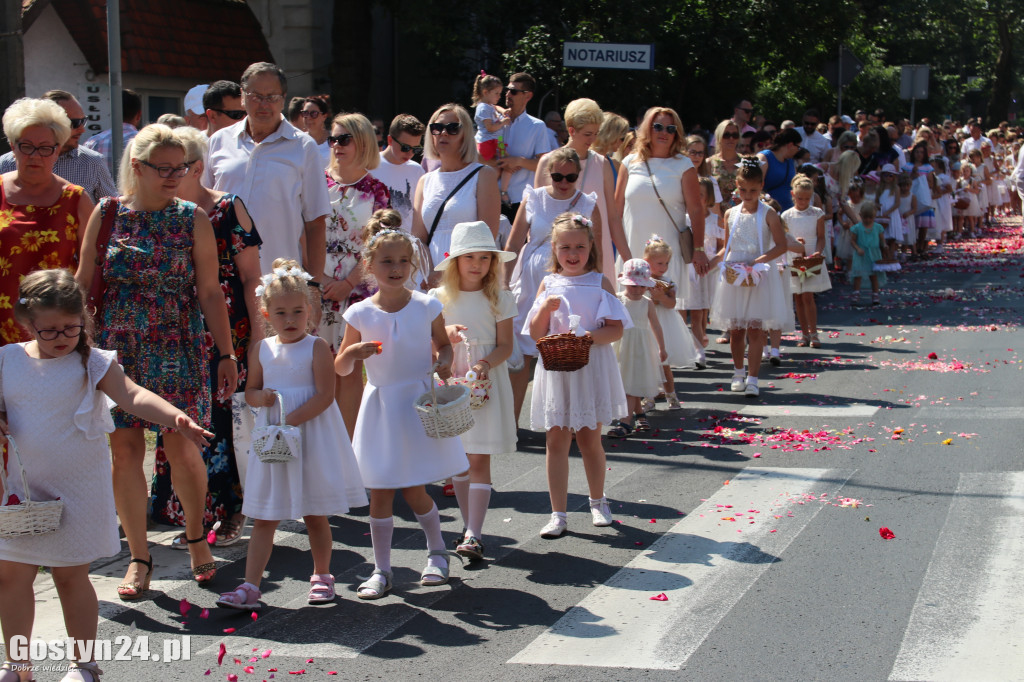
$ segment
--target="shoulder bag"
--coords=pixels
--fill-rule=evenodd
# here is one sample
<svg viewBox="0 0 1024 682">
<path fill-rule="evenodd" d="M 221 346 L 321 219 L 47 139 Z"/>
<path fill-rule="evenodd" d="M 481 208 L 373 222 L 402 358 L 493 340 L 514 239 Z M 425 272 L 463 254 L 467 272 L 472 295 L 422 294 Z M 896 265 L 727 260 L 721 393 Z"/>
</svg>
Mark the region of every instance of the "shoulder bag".
<svg viewBox="0 0 1024 682">
<path fill-rule="evenodd" d="M 429 247 L 439 222 L 447 204 L 460 189 L 484 167 L 480 165 L 469 173 L 449 194 L 444 200 L 438 210 L 435 216 L 429 232 L 426 244 Z"/>
<path fill-rule="evenodd" d="M 97 236 L 96 251 L 93 276 L 88 293 L 86 302 L 87 308 L 92 315 L 94 320 L 99 320 L 102 316 L 102 302 L 107 287 L 103 274 L 103 265 L 113 225 L 116 218 L 119 206 L 119 201 L 117 197 L 113 197 L 106 203 L 106 211 L 103 215 L 99 232 Z"/>
</svg>

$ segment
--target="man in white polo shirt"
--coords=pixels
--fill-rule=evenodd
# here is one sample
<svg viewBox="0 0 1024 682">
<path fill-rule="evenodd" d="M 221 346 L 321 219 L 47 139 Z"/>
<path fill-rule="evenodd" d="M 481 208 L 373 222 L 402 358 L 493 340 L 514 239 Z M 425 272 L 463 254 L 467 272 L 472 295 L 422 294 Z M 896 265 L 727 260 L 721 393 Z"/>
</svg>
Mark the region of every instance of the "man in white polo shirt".
<svg viewBox="0 0 1024 682">
<path fill-rule="evenodd" d="M 512 223 L 522 200 L 523 192 L 532 182 L 539 158 L 543 154 L 557 148 L 557 144 L 553 144 L 547 127 L 544 122 L 526 113 L 526 106 L 533 97 L 536 87 L 536 81 L 528 73 L 516 73 L 510 79 L 506 94 L 507 115 L 511 122 L 504 132 L 505 143 L 508 155 L 499 162 L 500 168 L 514 171 L 506 197 L 503 195 L 502 212 Z"/>
<path fill-rule="evenodd" d="M 261 271 L 270 272 L 275 258 L 289 258 L 300 262 L 318 284 L 325 280 L 326 242 L 326 217 L 331 210 L 321 159 L 315 140 L 291 126 L 282 116 L 287 92 L 286 75 L 274 64 L 263 62 L 250 65 L 241 78 L 242 104 L 247 117 L 211 136 L 203 185 L 238 195 L 246 205 L 264 242 L 260 250 Z"/>
</svg>

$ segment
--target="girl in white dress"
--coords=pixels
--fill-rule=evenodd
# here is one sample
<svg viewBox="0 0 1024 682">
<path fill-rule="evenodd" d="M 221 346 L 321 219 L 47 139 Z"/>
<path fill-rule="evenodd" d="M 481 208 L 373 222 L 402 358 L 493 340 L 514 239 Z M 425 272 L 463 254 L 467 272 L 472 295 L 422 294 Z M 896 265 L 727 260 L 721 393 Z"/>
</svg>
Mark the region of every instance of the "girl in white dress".
<svg viewBox="0 0 1024 682">
<path fill-rule="evenodd" d="M 68 637 L 81 642 L 96 640 L 98 621 L 98 600 L 88 572 L 92 561 L 119 553 L 120 545 L 110 466 L 110 452 L 105 434 L 115 430 L 109 407 L 115 403 L 127 412 L 176 430 L 202 449 L 213 434 L 204 430 L 184 413 L 128 378 L 116 361 L 116 352 L 90 348 L 83 293 L 67 269 L 33 271 L 21 281 L 13 313 L 34 340 L 0 347 L 0 446 L 7 445 L 7 435 L 13 435 L 30 490 L 24 490 L 13 448 L 8 452 L 6 491 L 0 493 L 0 504 L 61 499 L 64 505 L 58 528 L 50 533 L 0 538 L 0 617 L 8 660 L 0 669 L 0 681 L 9 682 L 31 679 L 31 660 L 18 657 L 9 640 L 16 636 L 31 637 L 35 598 L 32 586 L 40 566 L 50 567 L 62 608 Z M 67 652 L 73 660 L 63 682 L 96 682 L 101 671 L 80 648 Z M 139 591 L 148 588 L 153 562 L 134 558 L 149 569 Z"/>
<path fill-rule="evenodd" d="M 880 173 L 880 181 L 875 193 L 874 201 L 878 207 L 878 214 L 876 221 L 885 228 L 886 250 L 886 258 L 890 260 L 895 259 L 897 247 L 902 241 L 904 232 L 900 211 L 900 193 L 897 181 L 897 172 L 895 166 L 891 164 L 885 164 Z"/>
<path fill-rule="evenodd" d="M 716 254 L 715 262 L 721 262 L 723 280 L 717 292 L 712 315 L 716 322 L 729 330 L 731 350 L 735 370 L 730 389 L 735 392 L 745 392 L 748 397 L 756 398 L 759 394 L 758 377 L 766 329 L 783 329 L 788 313 L 780 279 L 773 270 L 774 261 L 785 253 L 787 246 L 783 225 L 777 213 L 759 200 L 763 185 L 763 172 L 757 160 L 745 159 L 736 179 L 741 204 L 728 210 L 726 216 L 726 245 Z M 728 283 L 724 273 L 727 267 L 738 273 L 735 284 Z M 738 286 L 744 277 L 756 279 L 756 286 Z M 747 365 L 744 371 L 744 352 L 748 346 Z"/>
<path fill-rule="evenodd" d="M 427 566 L 422 570 L 420 584 L 427 586 L 443 585 L 449 581 L 449 556 L 460 557 L 445 550 L 438 510 L 424 485 L 465 472 L 470 466 L 459 438 L 428 438 L 415 410 L 414 401 L 429 391 L 434 372 L 444 381 L 452 376 L 453 351 L 442 314 L 443 304 L 431 296 L 405 288 L 415 262 L 413 245 L 407 232 L 371 222 L 364 230 L 364 268 L 374 278 L 379 290 L 371 297 L 350 307 L 345 314 L 347 325 L 341 351 L 335 359 L 335 371 L 342 376 L 352 372 L 356 360 L 364 360 L 367 380 L 358 416 L 353 444 L 363 480 L 370 493 L 370 531 L 375 563 L 373 574 L 356 589 L 360 599 L 380 599 L 392 588 L 391 547 L 394 526 L 393 507 L 395 494 L 399 489 L 425 532 L 428 550 Z"/>
<path fill-rule="evenodd" d="M 243 583 L 232 592 L 222 593 L 216 603 L 219 607 L 253 611 L 261 609 L 259 586 L 272 551 L 275 531 L 280 521 L 302 517 L 307 529 L 314 568 L 308 595 L 309 604 L 331 603 L 335 598 L 334 577 L 329 570 L 333 540 L 327 516 L 346 513 L 351 508 L 368 504 L 348 434 L 335 401 L 335 384 L 330 347 L 324 339 L 310 335 L 312 304 L 307 283 L 311 277 L 292 260 L 276 259 L 272 273 L 265 274 L 256 290 L 265 317 L 276 335 L 264 339 L 250 349 L 249 370 L 245 394 L 249 405 L 275 413 L 279 398 L 283 404 L 287 425 L 301 428 L 301 441 L 292 445 L 301 449 L 293 460 L 285 463 L 264 463 L 251 447 L 246 471 L 243 513 L 253 520 Z"/>
<path fill-rule="evenodd" d="M 553 272 L 544 278 L 527 321 L 528 328 L 535 342 L 546 335 L 569 332 L 569 315 L 580 317 L 577 333 L 584 333 L 593 339 L 588 364 L 575 372 L 548 371 L 539 361 L 533 388 L 531 408 L 532 428 L 545 430 L 548 483 L 552 510 L 551 520 L 539 533 L 545 538 L 557 538 L 565 532 L 567 521 L 568 458 L 573 428 L 587 474 L 592 519 L 595 526 L 609 526 L 612 522 L 610 506 L 604 495 L 605 453 L 601 441 L 601 424 L 628 414 L 622 381 L 611 344 L 620 339 L 624 328 L 632 325 L 628 313 L 617 298 L 609 281 L 598 270 L 598 254 L 589 219 L 577 214 L 565 213 L 556 218 L 552 231 Z"/>
<path fill-rule="evenodd" d="M 551 268 L 551 230 L 556 217 L 566 212 L 580 214 L 600 226 L 603 217 L 597 207 L 597 198 L 595 193 L 586 194 L 575 188 L 575 183 L 579 180 L 581 165 L 577 152 L 570 148 L 560 148 L 544 156 L 548 166 L 549 185 L 525 189 L 506 247 L 508 251 L 518 254 L 518 260 L 510 275 L 509 288 L 518 303 L 514 327 L 520 348 L 525 358 L 524 369 L 511 376 L 514 399 L 514 418 L 518 421 L 527 387 L 532 375 L 530 362 L 537 354 L 535 343 L 526 327 L 527 317 L 541 282 Z"/>
<path fill-rule="evenodd" d="M 644 259 L 650 267 L 652 276 L 655 280 L 655 286 L 649 290 L 647 295 L 655 305 L 655 312 L 661 327 L 668 357 L 662 364 L 663 380 L 663 390 L 666 396 L 668 409 L 680 409 L 681 405 L 675 391 L 672 366 L 678 367 L 695 365 L 698 370 L 707 367 L 704 353 L 681 317 L 675 310 L 676 294 L 675 284 L 665 276 L 672 258 L 672 247 L 658 235 L 653 235 L 644 248 Z M 654 400 L 643 409 L 654 409 Z"/>
<path fill-rule="evenodd" d="M 441 287 L 428 292 L 443 303 L 448 335 L 454 347 L 453 373 L 460 377 L 488 379 L 492 382 L 483 406 L 473 411 L 474 426 L 460 437 L 470 463 L 469 470 L 451 479 L 463 520 L 464 535 L 455 552 L 471 560 L 483 559 L 482 529 L 491 496 L 490 456 L 514 452 L 517 444 L 517 428 L 512 409 L 512 390 L 506 361 L 513 350 L 513 321 L 517 309 L 512 294 L 502 288 L 502 264 L 514 258 L 514 254 L 497 249 L 486 222 L 477 222 L 457 224 L 452 234 L 451 253 L 435 269 L 443 272 Z"/>
<path fill-rule="evenodd" d="M 690 324 L 693 336 L 700 344 L 700 356 L 697 362 L 698 369 L 702 369 L 706 364 L 703 350 L 708 344 L 707 329 L 709 318 L 709 312 L 717 286 L 718 273 L 712 270 L 703 275 L 698 275 L 692 262 L 684 268 L 689 278 L 684 304 L 690 315 Z M 706 253 L 715 253 L 720 247 L 719 238 L 722 232 L 722 215 L 711 211 L 717 205 L 714 180 L 708 177 L 699 178 L 701 200 L 705 208 L 704 247 Z"/>
<path fill-rule="evenodd" d="M 667 358 L 663 333 L 656 314 L 654 303 L 643 294 L 655 285 L 649 265 L 642 259 L 630 259 L 624 263 L 617 280 L 625 290 L 618 295 L 630 316 L 632 324 L 631 328 L 624 330 L 622 338 L 615 345 L 629 412 L 631 416 L 614 422 L 607 435 L 612 438 L 625 438 L 634 431 L 643 432 L 651 430 L 642 405 L 644 398 L 653 399 L 661 391 L 663 378 L 661 365 Z"/>
<path fill-rule="evenodd" d="M 782 213 L 781 219 L 790 236 L 802 246 L 791 249 L 789 261 L 792 264 L 792 253 L 802 256 L 822 256 L 825 248 L 825 215 L 823 210 L 812 205 L 813 185 L 805 176 L 797 175 L 792 184 L 792 195 L 795 206 Z M 817 325 L 817 312 L 814 294 L 831 289 L 831 284 L 827 270 L 822 264 L 818 273 L 809 275 L 806 271 L 786 272 L 790 280 L 802 337 L 797 346 L 821 348 Z"/>
</svg>

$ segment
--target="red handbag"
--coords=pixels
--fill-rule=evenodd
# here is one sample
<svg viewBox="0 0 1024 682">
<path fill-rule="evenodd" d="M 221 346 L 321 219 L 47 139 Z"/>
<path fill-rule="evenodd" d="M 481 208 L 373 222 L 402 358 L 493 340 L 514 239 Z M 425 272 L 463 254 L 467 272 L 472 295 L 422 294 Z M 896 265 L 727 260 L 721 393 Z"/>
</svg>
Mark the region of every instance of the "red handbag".
<svg viewBox="0 0 1024 682">
<path fill-rule="evenodd" d="M 94 320 L 99 320 L 102 315 L 102 302 L 107 287 L 103 274 L 103 265 L 113 225 L 116 218 L 119 206 L 119 201 L 117 197 L 113 197 L 107 202 L 97 239 L 96 248 L 95 267 L 86 302 L 87 308 L 92 315 Z"/>
</svg>

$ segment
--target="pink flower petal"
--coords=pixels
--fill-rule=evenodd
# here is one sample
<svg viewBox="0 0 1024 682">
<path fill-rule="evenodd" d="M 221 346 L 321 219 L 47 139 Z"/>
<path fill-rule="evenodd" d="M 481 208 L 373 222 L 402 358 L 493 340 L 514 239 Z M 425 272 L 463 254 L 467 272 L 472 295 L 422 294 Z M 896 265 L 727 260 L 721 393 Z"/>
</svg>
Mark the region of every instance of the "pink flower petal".
<svg viewBox="0 0 1024 682">
<path fill-rule="evenodd" d="M 179 603 L 179 610 L 182 616 L 186 616 L 192 607 L 191 603 L 185 598 L 182 598 Z"/>
<path fill-rule="evenodd" d="M 209 613 L 210 613 L 208 608 L 203 608 L 200 614 L 200 618 L 203 619 L 208 619 L 209 617 Z"/>
<path fill-rule="evenodd" d="M 268 658 L 271 654 L 273 650 L 267 649 L 260 656 L 264 659 Z"/>
<path fill-rule="evenodd" d="M 226 647 L 224 643 L 220 643 L 218 655 L 217 660 L 218 666 L 220 666 L 224 657 L 226 654 Z"/>
<path fill-rule="evenodd" d="M 653 596 L 649 598 L 650 600 L 659 601 L 668 601 L 668 596 L 664 593 L 660 593 L 660 594 Z"/>
<path fill-rule="evenodd" d="M 230 634 L 235 632 L 237 630 L 234 628 L 226 628 L 222 631 L 226 634 Z"/>
</svg>

